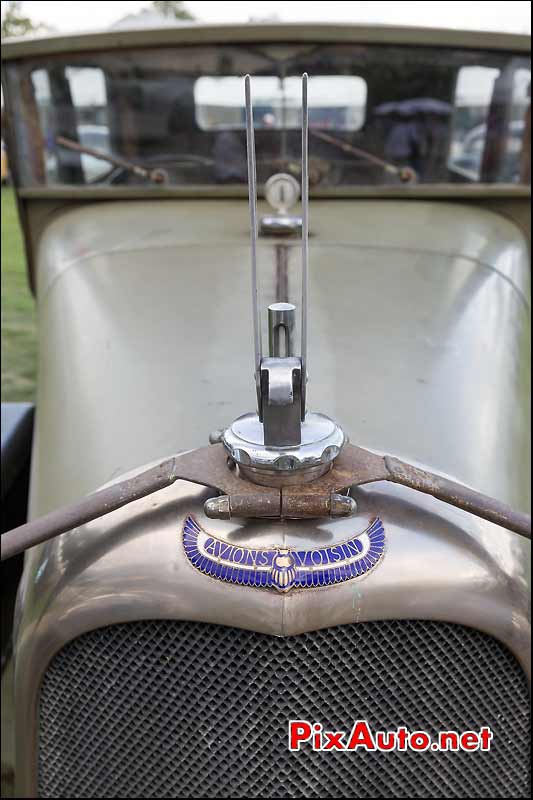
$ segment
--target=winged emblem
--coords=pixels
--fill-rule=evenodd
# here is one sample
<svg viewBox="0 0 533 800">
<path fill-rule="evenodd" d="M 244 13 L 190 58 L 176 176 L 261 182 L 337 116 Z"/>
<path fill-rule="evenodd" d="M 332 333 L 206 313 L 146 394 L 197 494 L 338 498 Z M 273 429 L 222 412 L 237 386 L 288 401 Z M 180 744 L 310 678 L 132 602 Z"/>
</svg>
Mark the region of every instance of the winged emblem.
<svg viewBox="0 0 533 800">
<path fill-rule="evenodd" d="M 364 531 L 340 543 L 319 548 L 304 550 L 274 546 L 253 548 L 231 543 L 213 536 L 204 531 L 192 516 L 187 516 L 183 528 L 183 544 L 186 556 L 193 566 L 203 573 L 219 580 L 235 584 L 286 592 L 294 588 L 308 588 L 332 585 L 359 577 L 373 569 L 383 557 L 385 546 L 385 532 L 381 519 L 375 518 Z"/>
</svg>

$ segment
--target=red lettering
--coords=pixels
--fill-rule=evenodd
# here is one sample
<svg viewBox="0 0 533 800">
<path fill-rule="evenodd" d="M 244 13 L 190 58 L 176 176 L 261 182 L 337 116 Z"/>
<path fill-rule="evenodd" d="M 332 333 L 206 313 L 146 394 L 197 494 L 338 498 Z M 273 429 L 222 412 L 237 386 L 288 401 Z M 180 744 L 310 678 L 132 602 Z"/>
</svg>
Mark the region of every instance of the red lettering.
<svg viewBox="0 0 533 800">
<path fill-rule="evenodd" d="M 447 750 L 456 751 L 459 749 L 459 738 L 457 732 L 453 731 L 442 731 L 439 736 L 440 744 L 440 749 L 447 751 Z"/>
<path fill-rule="evenodd" d="M 493 736 L 491 729 L 487 727 L 481 727 L 479 736 L 481 741 L 481 750 L 486 751 L 490 750 L 491 743 Z"/>
<path fill-rule="evenodd" d="M 477 733 L 473 731 L 467 731 L 461 734 L 460 741 L 461 750 L 470 751 L 477 750 L 479 747 L 479 737 Z"/>
<path fill-rule="evenodd" d="M 322 749 L 325 750 L 330 750 L 335 749 L 340 750 L 344 750 L 345 748 L 344 742 L 342 740 L 344 736 L 344 732 L 335 732 L 325 731 L 324 736 L 326 741 Z"/>
<path fill-rule="evenodd" d="M 310 739 L 312 732 L 312 726 L 308 721 L 302 720 L 291 720 L 289 723 L 289 750 L 294 751 L 300 751 L 300 743 L 307 741 Z"/>
<path fill-rule="evenodd" d="M 290 751 L 300 751 L 302 743 L 308 742 L 314 751 L 353 751 L 359 748 L 369 751 L 405 751 L 409 748 L 417 753 L 428 750 L 439 751 L 490 751 L 493 734 L 490 728 L 486 726 L 480 728 L 479 732 L 470 730 L 461 732 L 447 730 L 439 731 L 437 739 L 433 742 L 429 733 L 421 730 L 411 732 L 403 726 L 393 730 L 372 732 L 367 720 L 355 720 L 349 734 L 344 731 L 324 731 L 322 723 L 303 720 L 290 720 L 288 724 L 288 743 Z"/>
<path fill-rule="evenodd" d="M 378 750 L 383 751 L 393 750 L 395 746 L 395 733 L 392 731 L 385 732 L 383 731 L 377 731 L 376 734 L 376 745 Z"/>
<path fill-rule="evenodd" d="M 376 747 L 369 727 L 366 721 L 362 720 L 355 723 L 351 731 L 349 741 L 346 749 L 351 750 L 355 750 L 359 747 L 364 747 L 365 749 L 373 751 Z"/>
<path fill-rule="evenodd" d="M 397 749 L 404 752 L 407 748 L 407 742 L 409 734 L 407 728 L 403 727 L 399 727 L 396 734 L 397 738 Z"/>
<path fill-rule="evenodd" d="M 313 750 L 321 750 L 321 739 L 322 725 L 319 723 L 315 723 L 313 726 L 314 731 L 313 740 Z"/>
<path fill-rule="evenodd" d="M 422 731 L 416 731 L 411 734 L 410 739 L 410 746 L 412 750 L 419 751 L 424 751 L 428 749 L 430 745 L 431 740 L 428 734 Z"/>
</svg>

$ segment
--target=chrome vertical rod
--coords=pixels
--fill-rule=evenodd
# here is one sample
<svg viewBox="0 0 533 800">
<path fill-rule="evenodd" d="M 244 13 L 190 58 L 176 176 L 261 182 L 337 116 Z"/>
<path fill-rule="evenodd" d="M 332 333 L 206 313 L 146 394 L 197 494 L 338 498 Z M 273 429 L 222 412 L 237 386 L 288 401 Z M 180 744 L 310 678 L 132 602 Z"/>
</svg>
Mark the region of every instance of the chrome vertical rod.
<svg viewBox="0 0 533 800">
<path fill-rule="evenodd" d="M 247 155 L 250 223 L 251 245 L 252 289 L 252 301 L 255 371 L 256 385 L 259 379 L 262 354 L 261 321 L 259 299 L 259 290 L 257 268 L 257 202 L 255 146 L 253 112 L 251 96 L 251 79 L 249 73 L 245 77 L 246 140 L 247 144 Z"/>
<path fill-rule="evenodd" d="M 305 417 L 306 399 L 307 365 L 307 333 L 308 311 L 308 269 L 309 257 L 308 242 L 309 220 L 309 184 L 308 161 L 308 76 L 305 72 L 302 77 L 302 157 L 301 180 L 302 215 L 302 286 L 301 309 L 301 351 L 302 373 L 302 421 Z"/>
<path fill-rule="evenodd" d="M 280 302 L 271 304 L 268 309 L 269 356 L 277 358 L 294 356 L 294 334 L 296 311 L 296 307 L 290 303 Z"/>
</svg>

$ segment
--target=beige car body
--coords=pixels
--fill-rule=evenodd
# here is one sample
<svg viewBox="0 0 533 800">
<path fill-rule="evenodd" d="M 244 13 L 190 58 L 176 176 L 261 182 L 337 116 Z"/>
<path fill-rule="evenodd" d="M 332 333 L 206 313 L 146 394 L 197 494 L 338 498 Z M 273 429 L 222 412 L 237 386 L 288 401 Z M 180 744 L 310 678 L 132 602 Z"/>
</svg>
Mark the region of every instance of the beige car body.
<svg viewBox="0 0 533 800">
<path fill-rule="evenodd" d="M 196 619 L 284 636 L 352 621 L 413 617 L 455 622 L 485 631 L 507 645 L 529 674 L 529 544 L 520 537 L 407 489 L 382 484 L 354 491 L 359 508 L 354 519 L 324 522 L 213 522 L 202 515 L 207 491 L 183 482 L 32 550 L 26 558 L 16 620 L 17 779 L 19 796 L 35 796 L 39 684 L 50 660 L 66 642 L 98 626 L 138 619 Z M 31 281 L 39 308 L 39 381 L 29 512 L 32 519 L 170 454 L 206 444 L 208 434 L 253 407 L 249 294 L 249 243 L 245 187 L 91 188 L 19 188 Z M 379 452 L 388 452 L 447 475 L 527 512 L 530 504 L 529 188 L 520 186 L 427 186 L 316 190 L 311 202 L 310 353 L 310 405 L 340 420 L 352 441 Z M 240 543 L 316 546 L 345 539 L 377 514 L 385 521 L 389 545 L 382 564 L 361 582 L 282 595 L 219 583 L 196 572 L 187 561 L 179 542 L 184 517 L 190 514 L 215 535 Z M 337 41 L 466 46 L 527 51 L 529 38 L 468 32 L 329 26 L 196 27 L 17 42 L 6 46 L 5 59 L 22 59 L 35 55 L 138 45 L 228 42 Z M 289 297 L 298 295 L 299 243 L 289 238 L 260 241 L 259 257 L 266 302 L 274 300 L 281 269 L 289 269 Z"/>
</svg>

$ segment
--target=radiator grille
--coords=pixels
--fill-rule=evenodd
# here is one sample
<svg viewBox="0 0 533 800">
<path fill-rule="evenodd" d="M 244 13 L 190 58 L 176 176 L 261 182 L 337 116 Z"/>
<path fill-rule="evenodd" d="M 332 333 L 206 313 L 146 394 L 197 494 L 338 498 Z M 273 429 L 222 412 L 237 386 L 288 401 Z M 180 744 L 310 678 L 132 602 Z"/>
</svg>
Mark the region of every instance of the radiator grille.
<svg viewBox="0 0 533 800">
<path fill-rule="evenodd" d="M 209 624 L 160 620 L 129 623 L 97 629 L 69 643 L 51 662 L 43 680 L 40 705 L 39 796 L 96 798 L 187 797 L 525 797 L 528 793 L 529 704 L 526 680 L 515 658 L 493 638 L 459 625 L 422 621 L 376 622 L 343 626 L 283 639 Z M 290 717 L 322 721 L 329 730 L 347 730 L 355 719 L 367 719 L 374 729 L 388 730 L 405 724 L 410 730 L 477 729 L 488 724 L 495 733 L 491 752 L 314 753 L 306 749 L 294 754 L 287 751 L 287 722 Z"/>
</svg>

